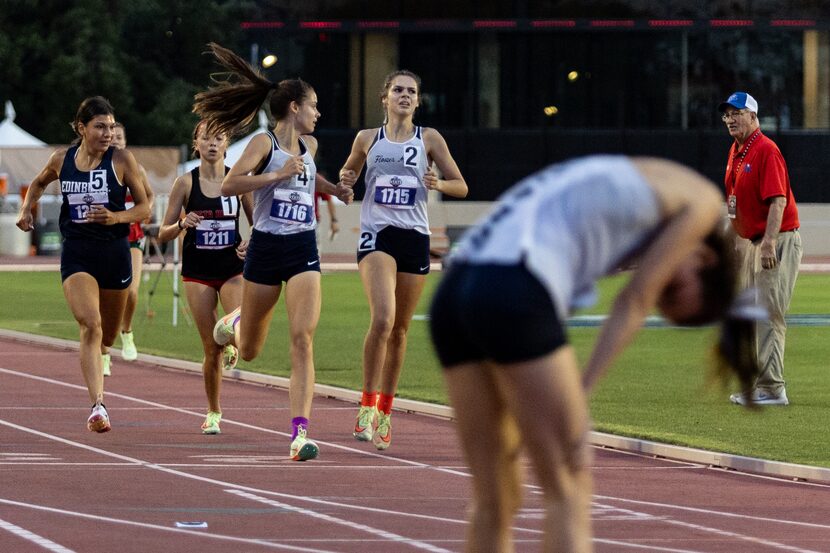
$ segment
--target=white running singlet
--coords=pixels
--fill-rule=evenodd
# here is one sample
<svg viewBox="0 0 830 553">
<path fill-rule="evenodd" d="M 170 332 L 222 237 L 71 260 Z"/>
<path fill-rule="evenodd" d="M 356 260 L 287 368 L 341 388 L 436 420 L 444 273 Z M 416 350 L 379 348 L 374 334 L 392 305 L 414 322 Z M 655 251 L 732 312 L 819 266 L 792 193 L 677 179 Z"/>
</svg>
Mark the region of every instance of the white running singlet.
<svg viewBox="0 0 830 553">
<path fill-rule="evenodd" d="M 299 139 L 304 165 L 304 172 L 289 179 L 270 184 L 253 192 L 254 205 L 253 218 L 253 227 L 257 230 L 276 235 L 287 235 L 315 229 L 316 221 L 314 210 L 314 197 L 316 178 L 316 165 L 302 138 Z M 267 131 L 272 143 L 272 150 L 264 167 L 258 174 L 279 170 L 295 155 L 281 149 L 274 133 Z"/>
<path fill-rule="evenodd" d="M 489 213 L 463 236 L 450 260 L 470 264 L 523 264 L 546 286 L 563 320 L 574 309 L 593 304 L 596 300 L 595 281 L 612 271 L 648 243 L 661 221 L 658 202 L 653 191 L 629 159 L 622 156 L 591 156 L 550 166 L 522 180 L 499 198 Z"/>
<path fill-rule="evenodd" d="M 404 142 L 393 142 L 386 138 L 383 126 L 378 131 L 377 138 L 367 152 L 366 191 L 361 207 L 361 235 L 365 232 L 376 233 L 389 225 L 404 229 L 413 229 L 423 234 L 430 235 L 427 211 L 427 191 L 422 178 L 430 166 L 422 136 L 422 128 L 416 125 L 414 135 Z"/>
</svg>

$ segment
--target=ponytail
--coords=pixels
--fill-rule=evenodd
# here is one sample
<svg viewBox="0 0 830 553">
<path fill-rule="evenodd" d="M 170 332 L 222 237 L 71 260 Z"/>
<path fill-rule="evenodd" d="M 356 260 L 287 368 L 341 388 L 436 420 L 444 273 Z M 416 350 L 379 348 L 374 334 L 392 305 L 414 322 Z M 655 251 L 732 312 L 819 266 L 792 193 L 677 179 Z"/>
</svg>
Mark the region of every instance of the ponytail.
<svg viewBox="0 0 830 553">
<path fill-rule="evenodd" d="M 717 378 L 726 383 L 733 374 L 738 379 L 741 389 L 747 398 L 747 405 L 751 406 L 752 396 L 751 391 L 760 372 L 755 341 L 755 329 L 757 321 L 767 319 L 768 315 L 767 310 L 757 304 L 755 299 L 756 289 L 749 289 L 742 292 L 735 300 L 726 313 L 721 324 L 719 340 L 715 348 L 714 373 Z"/>
<path fill-rule="evenodd" d="M 227 70 L 227 79 L 221 80 L 211 74 L 211 79 L 217 84 L 204 91 L 196 94 L 192 111 L 208 122 L 208 132 L 212 134 L 223 133 L 227 136 L 231 136 L 251 123 L 272 89 L 274 85 L 257 70 L 232 51 L 212 42 L 208 45 L 217 62 Z"/>
<path fill-rule="evenodd" d="M 720 334 L 714 349 L 712 375 L 726 386 L 733 376 L 738 380 L 742 392 L 750 392 L 760 371 L 755 344 L 755 322 L 768 318 L 767 311 L 756 303 L 754 288 L 739 293 L 739 264 L 735 251 L 735 236 L 731 230 L 716 230 L 709 234 L 703 243 L 715 253 L 717 261 L 701 270 L 699 274 L 702 289 L 703 305 L 695 316 L 686 320 L 681 324 L 695 326 L 720 321 Z"/>
</svg>

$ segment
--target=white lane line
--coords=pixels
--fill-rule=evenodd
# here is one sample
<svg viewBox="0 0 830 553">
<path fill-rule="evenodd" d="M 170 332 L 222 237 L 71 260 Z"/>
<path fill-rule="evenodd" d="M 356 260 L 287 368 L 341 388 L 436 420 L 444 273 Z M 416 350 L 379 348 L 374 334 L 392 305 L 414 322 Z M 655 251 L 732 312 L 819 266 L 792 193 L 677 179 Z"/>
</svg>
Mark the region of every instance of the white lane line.
<svg viewBox="0 0 830 553">
<path fill-rule="evenodd" d="M 173 470 L 160 465 L 150 463 L 111 452 L 24 427 L 0 419 L 0 424 L 62 443 L 108 456 L 130 461 L 132 464 L 187 478 L 231 488 L 225 491 L 236 490 L 244 492 L 251 492 L 318 504 L 326 506 L 400 516 L 409 518 L 424 519 L 455 524 L 468 524 L 465 520 L 455 519 L 369 507 L 313 498 L 302 497 L 231 483 Z M 595 542 L 621 546 L 673 553 L 701 553 L 701 552 L 646 546 L 613 540 L 604 540 L 594 539 Z M 533 529 L 513 526 L 514 531 L 536 534 L 542 534 L 542 531 Z M 286 504 L 279 503 L 284 508 L 289 508 Z M 430 544 L 424 544 L 430 547 L 435 547 Z M 171 530 L 163 526 L 164 530 Z"/>
<path fill-rule="evenodd" d="M 53 466 L 75 467 L 99 467 L 103 468 L 110 467 L 134 467 L 135 465 L 131 463 L 115 463 L 93 462 L 37 462 L 36 464 L 32 462 L 9 462 L 0 461 L 0 466 L 15 466 L 19 465 L 36 470 L 37 467 L 44 466 L 55 467 Z"/>
<path fill-rule="evenodd" d="M 169 527 L 153 524 L 102 516 L 50 507 L 0 498 L 0 504 L 31 509 L 46 512 L 101 522 L 137 527 L 189 535 L 203 538 L 249 544 L 261 545 L 268 548 L 311 553 L 321 552 L 326 553 L 337 553 L 330 551 L 323 551 L 316 547 L 312 549 L 276 543 L 266 540 L 239 537 L 221 534 L 210 533 L 203 531 L 191 530 L 173 527 Z M 74 553 L 70 550 L 62 548 L 56 551 Z"/>
<path fill-rule="evenodd" d="M 699 465 L 677 466 L 663 466 L 641 467 L 623 467 L 601 466 L 596 466 L 592 467 L 592 471 L 643 471 L 648 472 L 655 471 L 678 470 L 699 470 L 708 468 L 708 465 L 697 464 Z"/>
<path fill-rule="evenodd" d="M 246 492 L 231 489 L 225 491 L 236 496 L 251 500 L 268 505 L 285 509 L 336 524 L 342 525 L 363 532 L 368 532 L 384 538 L 389 541 L 403 545 L 409 545 L 419 549 L 436 553 L 451 553 L 450 551 L 433 545 L 429 543 L 407 538 L 401 535 L 335 517 L 304 508 L 293 506 Z"/>
<path fill-rule="evenodd" d="M 52 411 L 77 411 L 79 406 L 67 406 L 63 407 L 30 405 L 31 406 L 0 406 L 0 411 L 31 411 L 35 412 Z M 291 407 L 261 406 L 240 406 L 231 408 L 237 412 L 263 411 L 270 412 L 282 412 L 289 411 Z M 166 406 L 162 407 L 137 407 L 121 406 L 118 411 L 158 411 L 170 409 Z M 314 412 L 341 411 L 353 412 L 355 407 L 315 407 Z M 201 406 L 187 406 L 180 408 L 188 410 L 199 410 L 204 408 Z"/>
<path fill-rule="evenodd" d="M 670 525 L 677 526 L 703 532 L 749 542 L 761 546 L 797 553 L 821 553 L 811 550 L 807 550 L 766 539 L 711 527 L 699 524 L 692 523 L 674 519 L 670 517 L 663 517 L 662 522 Z M 601 506 L 617 510 L 621 512 L 639 516 L 644 514 L 636 511 L 608 506 Z"/>
<path fill-rule="evenodd" d="M 427 464 L 396 457 L 386 454 L 380 454 L 331 442 L 315 440 L 318 444 L 322 444 L 332 448 L 388 461 L 393 461 L 408 465 L 429 468 L 435 468 Z M 167 405 L 130 396 L 113 392 L 106 392 L 105 396 L 118 398 L 171 411 L 190 415 L 200 418 L 204 418 L 204 412 L 185 409 Z M 29 374 L 3 368 L 0 368 L 0 373 L 21 377 L 83 391 L 87 391 L 86 387 L 49 378 Z M 223 418 L 222 423 L 228 425 L 232 425 L 285 437 L 290 437 L 289 433 L 270 429 Z M 434 469 L 454 474 L 454 470 Z"/>
<path fill-rule="evenodd" d="M 328 502 L 311 498 L 304 498 L 267 490 L 261 490 L 230 483 L 224 483 L 229 487 L 291 499 L 334 505 L 349 509 L 366 510 L 417 518 L 436 519 L 456 523 L 466 523 L 466 521 L 436 517 L 414 513 L 395 512 L 386 510 L 353 505 Z M 441 472 L 466 477 L 471 476 L 462 470 L 447 469 L 405 459 L 384 455 L 376 454 L 355 448 L 329 443 L 332 447 L 369 456 L 392 460 L 413 466 L 427 468 Z M 129 396 L 110 392 L 108 395 L 139 403 L 199 417 L 203 416 L 202 412 L 196 412 L 174 407 Z M 0 368 L 0 372 L 85 391 L 85 387 L 52 379 Z M 135 461 L 140 465 L 188 477 L 222 485 L 220 481 L 179 472 L 172 469 L 167 469 L 163 466 L 141 461 Z M 782 521 L 774 519 L 766 519 L 749 515 L 737 515 L 712 511 L 709 514 L 742 517 L 755 520 L 759 520 L 825 528 L 825 526 L 791 521 Z M 630 501 L 668 508 L 683 509 L 694 511 L 697 509 L 677 505 L 643 502 L 607 496 L 596 496 L 592 497 L 609 500 Z M 288 437 L 287 433 L 281 432 L 244 423 L 227 420 L 222 421 L 246 428 Z M 534 529 L 512 527 L 516 531 L 538 533 Z M 92 448 L 96 451 L 121 458 L 118 454 Z M 44 435 L 60 441 L 65 441 L 57 436 Z M 77 444 L 66 441 L 72 445 L 89 448 L 83 444 Z M 31 431 L 23 427 L 17 427 L 25 431 Z M 13 425 L 4 421 L 0 423 Z M 531 488 L 539 488 L 534 486 L 525 486 Z"/>
<path fill-rule="evenodd" d="M 608 501 L 616 501 L 641 505 L 656 507 L 663 509 L 670 509 L 728 518 L 734 518 L 779 524 L 827 530 L 830 530 L 830 525 L 764 517 L 753 515 L 726 512 L 685 506 L 614 497 L 610 496 L 594 495 L 593 498 Z"/>
<path fill-rule="evenodd" d="M 616 546 L 635 549 L 653 551 L 658 551 L 666 553 L 705 553 L 704 551 L 672 548 L 661 546 L 647 545 L 639 543 L 624 542 L 615 540 L 601 539 L 594 538 L 594 543 L 599 543 Z"/>
<path fill-rule="evenodd" d="M 378 512 L 386 514 L 394 513 L 385 509 L 378 509 L 346 504 L 271 491 L 205 477 L 180 471 L 149 462 L 105 450 L 25 427 L 0 419 L 0 424 L 14 429 L 71 446 L 132 463 L 139 466 L 177 476 L 241 491 L 259 494 L 276 496 L 297 501 L 304 501 L 324 505 L 328 507 L 337 506 L 355 510 Z M 434 520 L 441 520 L 463 524 L 465 521 L 430 516 L 411 513 L 395 513 L 410 518 L 426 518 Z M 407 538 L 409 544 L 420 543 L 428 547 L 434 547 L 428 544 Z M 360 526 L 365 531 L 375 533 L 381 530 Z M 298 507 L 294 509 L 302 509 Z"/>
<path fill-rule="evenodd" d="M 25 529 L 1 519 L 0 520 L 0 528 L 1 528 L 23 539 L 31 542 L 49 551 L 56 553 L 75 553 L 74 551 L 43 537 L 33 533 Z"/>
</svg>

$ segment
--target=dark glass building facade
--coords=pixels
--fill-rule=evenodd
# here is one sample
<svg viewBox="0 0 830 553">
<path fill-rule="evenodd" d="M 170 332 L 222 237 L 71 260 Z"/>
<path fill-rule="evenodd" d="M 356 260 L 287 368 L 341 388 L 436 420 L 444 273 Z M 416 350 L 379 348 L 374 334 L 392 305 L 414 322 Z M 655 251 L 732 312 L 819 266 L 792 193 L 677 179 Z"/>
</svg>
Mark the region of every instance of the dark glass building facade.
<svg viewBox="0 0 830 553">
<path fill-rule="evenodd" d="M 436 127 L 444 134 L 465 175 L 477 175 L 471 199 L 489 199 L 518 178 L 550 162 L 572 156 L 598 152 L 661 155 L 687 163 L 720 182 L 729 140 L 715 107 L 734 90 L 747 90 L 758 99 L 762 129 L 780 142 L 802 201 L 830 201 L 830 194 L 817 176 L 824 168 L 815 166 L 830 125 L 830 13 L 791 2 L 707 3 L 704 9 L 691 2 L 587 2 L 444 2 L 310 2 L 305 10 L 261 12 L 263 19 L 244 23 L 254 62 L 268 52 L 279 56 L 279 64 L 267 70 L 270 78 L 301 76 L 316 88 L 322 117 L 318 133 L 327 137 L 323 168 L 331 172 L 348 150 L 355 129 L 379 125 L 382 119 L 379 96 L 384 74 L 403 67 L 422 76 L 422 103 L 416 118 L 420 124 Z M 813 166 L 800 166 L 801 158 L 810 159 Z"/>
</svg>

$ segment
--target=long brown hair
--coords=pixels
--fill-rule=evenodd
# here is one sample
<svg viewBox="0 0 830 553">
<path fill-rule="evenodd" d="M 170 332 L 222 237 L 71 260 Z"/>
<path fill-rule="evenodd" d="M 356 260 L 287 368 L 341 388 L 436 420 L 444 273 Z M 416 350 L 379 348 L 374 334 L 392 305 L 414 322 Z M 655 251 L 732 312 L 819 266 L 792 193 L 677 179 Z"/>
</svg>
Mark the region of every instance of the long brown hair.
<svg viewBox="0 0 830 553">
<path fill-rule="evenodd" d="M 700 312 L 692 319 L 683 321 L 684 325 L 696 326 L 718 321 L 720 325 L 719 337 L 714 350 L 713 375 L 723 383 L 727 383 L 732 376 L 736 377 L 743 392 L 750 392 L 760 371 L 760 367 L 755 346 L 755 324 L 764 311 L 745 293 L 739 295 L 739 264 L 735 251 L 735 235 L 730 231 L 718 231 L 711 232 L 704 241 L 705 245 L 713 250 L 717 257 L 716 263 L 701 270 L 699 274 L 702 286 L 703 306 Z"/>
<path fill-rule="evenodd" d="M 258 111 L 270 94 L 269 108 L 272 116 L 279 121 L 287 116 L 289 107 L 291 102 L 301 103 L 314 89 L 302 79 L 287 79 L 275 84 L 263 76 L 261 72 L 253 67 L 234 52 L 215 43 L 209 43 L 208 45 L 217 62 L 227 70 L 228 78 L 223 80 L 212 77 L 216 85 L 196 95 L 192 111 L 207 121 L 207 129 L 210 134 L 223 133 L 229 137 L 251 124 Z"/>
</svg>

